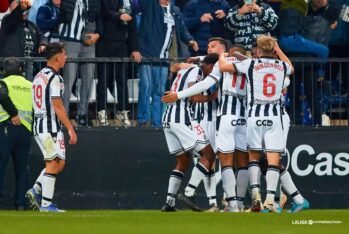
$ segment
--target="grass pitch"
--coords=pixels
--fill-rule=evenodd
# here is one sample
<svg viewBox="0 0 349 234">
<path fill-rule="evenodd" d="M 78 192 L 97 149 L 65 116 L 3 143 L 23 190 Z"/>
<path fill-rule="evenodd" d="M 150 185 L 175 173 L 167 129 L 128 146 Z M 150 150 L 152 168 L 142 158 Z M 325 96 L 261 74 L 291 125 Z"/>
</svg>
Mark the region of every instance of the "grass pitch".
<svg viewBox="0 0 349 234">
<path fill-rule="evenodd" d="M 287 234 L 288 233 L 296 233 L 300 234 L 307 233 L 349 233 L 349 210 L 309 210 L 293 214 L 285 212 L 281 214 L 245 213 L 196 213 L 189 211 L 182 211 L 175 213 L 161 213 L 160 211 L 148 210 L 140 210 L 124 211 L 114 210 L 110 211 L 98 210 L 94 211 L 69 211 L 66 213 L 57 214 L 53 213 L 42 213 L 31 211 L 22 212 L 12 211 L 0 211 L 0 234 L 29 234 L 33 233 L 38 234 L 44 233 L 51 234 L 60 234 L 81 233 L 88 234 L 92 233 L 135 234 L 145 233 L 154 234 L 183 234 L 187 233 L 194 234 L 223 234 L 227 233 L 231 234 L 250 233 L 262 234 L 277 233 Z"/>
</svg>

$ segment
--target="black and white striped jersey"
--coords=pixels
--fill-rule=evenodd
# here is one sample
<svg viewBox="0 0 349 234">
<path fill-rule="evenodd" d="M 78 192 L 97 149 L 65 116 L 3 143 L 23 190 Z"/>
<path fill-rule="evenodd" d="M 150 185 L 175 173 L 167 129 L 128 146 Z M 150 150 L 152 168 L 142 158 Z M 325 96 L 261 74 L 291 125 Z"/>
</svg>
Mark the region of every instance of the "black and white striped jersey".
<svg viewBox="0 0 349 234">
<path fill-rule="evenodd" d="M 208 102 L 198 103 L 195 105 L 195 113 L 194 117 L 197 117 L 200 113 L 200 120 L 212 121 L 216 120 L 217 112 L 218 107 L 219 103 L 218 99 L 216 99 Z M 216 87 L 216 84 L 209 89 L 203 92 L 202 95 L 207 96 L 213 95 L 219 87 Z M 199 79 L 195 82 L 199 82 L 206 78 L 202 75 L 201 74 L 200 79 Z"/>
<path fill-rule="evenodd" d="M 60 25 L 59 30 L 60 38 L 66 39 L 67 40 L 80 41 L 83 30 L 87 23 L 88 2 L 89 1 L 83 0 L 77 0 L 75 4 L 75 8 L 73 14 L 72 21 Z"/>
<path fill-rule="evenodd" d="M 234 64 L 236 71 L 246 74 L 248 84 L 247 89 L 248 117 L 254 117 L 281 116 L 281 98 L 285 77 L 291 73 L 291 66 L 280 60 L 272 58 L 261 58 L 259 59 L 248 59 Z"/>
<path fill-rule="evenodd" d="M 225 115 L 236 115 L 241 117 L 245 117 L 246 113 L 246 76 L 242 73 L 237 73 L 231 74 L 227 72 L 222 73 L 219 69 L 218 63 L 216 63 L 210 76 L 217 80 L 219 82 L 220 88 L 219 101 L 219 105 L 217 114 L 218 116 Z M 238 59 L 234 57 L 228 57 L 226 62 L 235 63 L 239 63 Z"/>
<path fill-rule="evenodd" d="M 190 111 L 191 102 L 190 104 L 189 98 L 184 98 L 186 99 L 181 99 L 173 103 L 168 104 L 167 108 L 163 115 L 162 122 L 173 122 L 178 123 L 189 124 L 192 119 Z M 201 72 L 199 67 L 195 66 L 188 69 L 183 69 L 179 71 L 171 86 L 171 91 L 178 92 L 188 88 L 190 83 L 195 83 L 197 79 L 200 79 Z"/>
<path fill-rule="evenodd" d="M 33 129 L 34 135 L 38 135 L 40 133 L 55 133 L 60 131 L 62 125 L 57 116 L 54 110 L 52 99 L 55 98 L 62 98 L 64 90 L 64 84 L 63 79 L 56 71 L 49 67 L 45 67 L 36 75 L 33 81 L 32 91 L 34 115 L 34 120 Z"/>
</svg>

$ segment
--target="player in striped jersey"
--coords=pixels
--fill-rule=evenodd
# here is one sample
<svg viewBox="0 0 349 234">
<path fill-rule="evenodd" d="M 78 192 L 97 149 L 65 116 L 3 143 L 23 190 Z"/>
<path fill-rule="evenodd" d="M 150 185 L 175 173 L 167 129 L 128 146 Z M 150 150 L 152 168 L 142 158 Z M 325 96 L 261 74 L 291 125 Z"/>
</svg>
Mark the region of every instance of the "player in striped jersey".
<svg viewBox="0 0 349 234">
<path fill-rule="evenodd" d="M 214 84 L 213 86 L 203 92 L 203 94 L 198 94 L 189 98 L 192 103 L 196 103 L 196 110 L 194 118 L 199 119 L 200 125 L 203 129 L 207 137 L 212 148 L 215 149 L 216 142 L 215 138 L 216 134 L 216 117 L 218 105 L 218 100 L 217 96 L 219 87 Z M 193 173 L 189 181 L 188 185 L 185 189 L 185 196 L 189 197 L 193 197 L 196 189 L 199 184 L 201 180 L 203 180 L 205 189 L 209 202 L 210 208 L 206 211 L 211 212 L 215 212 L 219 211 L 217 204 L 216 193 L 216 184 L 221 180 L 220 170 L 215 171 L 215 163 L 210 170 L 209 175 L 202 178 L 198 173 Z M 217 54 L 226 52 L 228 48 L 226 42 L 223 38 L 214 37 L 209 39 L 207 51 L 208 54 L 216 53 Z M 199 76 L 202 78 L 195 82 L 199 82 L 205 78 L 205 76 Z M 199 60 L 203 60 L 205 56 L 201 56 Z M 189 87 L 195 84 L 194 82 L 189 84 Z M 193 186 L 194 183 L 197 186 Z"/>
<path fill-rule="evenodd" d="M 236 182 L 235 181 L 235 176 L 232 168 L 233 166 L 233 159 L 232 155 L 236 148 L 240 151 L 246 151 L 245 132 L 243 129 L 246 122 L 245 115 L 244 98 L 246 98 L 246 92 L 243 84 L 244 80 L 241 74 L 239 77 L 226 74 L 226 77 L 223 79 L 217 63 L 214 67 L 210 75 L 202 81 L 188 89 L 175 93 L 176 92 L 169 93 L 163 97 L 163 101 L 170 102 L 183 98 L 189 97 L 201 92 L 216 83 L 220 83 L 220 90 L 221 96 L 219 114 L 223 116 L 227 115 L 227 118 L 223 117 L 224 127 L 223 124 L 217 134 L 216 140 L 218 155 L 222 169 L 222 176 L 223 188 L 227 196 L 228 204 L 226 211 L 233 211 L 231 212 L 239 211 L 237 205 L 235 189 Z M 234 135 L 237 131 L 238 128 L 241 138 L 237 139 Z M 230 130 L 227 137 L 225 128 Z M 234 122 L 232 129 L 229 127 Z M 237 88 L 243 90 L 238 92 Z M 237 128 L 240 126 L 236 123 L 239 123 L 241 127 Z M 234 144 L 236 140 L 238 144 Z M 233 121 L 231 120 L 232 115 Z"/>
<path fill-rule="evenodd" d="M 33 130 L 35 139 L 43 154 L 45 162 L 45 169 L 42 170 L 32 189 L 28 190 L 26 195 L 32 207 L 44 212 L 65 212 L 56 207 L 52 202 L 54 192 L 56 177 L 63 169 L 65 164 L 65 148 L 64 137 L 62 131 L 62 123 L 67 129 L 70 137 L 69 144 L 76 144 L 77 140 L 77 136 L 67 116 L 62 99 L 64 88 L 63 78 L 58 73 L 64 67 L 67 57 L 63 45 L 58 43 L 47 44 L 45 56 L 47 60 L 47 66 L 40 71 L 33 80 L 33 98 L 34 120 Z"/>
<path fill-rule="evenodd" d="M 175 207 L 175 198 L 179 188 L 185 172 L 189 165 L 191 158 L 190 151 L 194 150 L 200 153 L 201 158 L 193 170 L 193 173 L 201 174 L 201 177 L 208 175 L 209 171 L 213 164 L 215 159 L 215 155 L 204 134 L 204 132 L 199 125 L 193 126 L 191 121 L 190 112 L 190 103 L 188 98 L 169 104 L 163 115 L 163 126 L 166 139 L 170 154 L 176 155 L 176 165 L 170 176 L 166 204 L 162 207 L 162 211 L 168 212 L 177 210 Z M 200 69 L 202 70 L 204 75 L 207 75 L 207 71 L 211 69 L 213 65 L 218 59 L 218 55 L 207 55 L 199 69 L 199 67 L 192 67 L 185 70 L 181 70 L 177 75 L 171 87 L 171 92 L 176 92 L 187 89 L 189 83 L 193 82 L 197 79 Z"/>
<path fill-rule="evenodd" d="M 248 109 L 247 132 L 247 143 L 249 150 L 249 171 L 253 203 L 252 210 L 256 211 L 262 208 L 259 188 L 258 173 L 253 164 L 258 164 L 261 152 L 266 152 L 268 164 L 266 176 L 267 186 L 267 195 L 265 203 L 267 211 L 274 212 L 278 211 L 274 201 L 276 189 L 279 177 L 279 167 L 280 153 L 284 151 L 285 144 L 284 141 L 283 128 L 281 118 L 281 98 L 285 77 L 293 72 L 293 68 L 291 62 L 278 46 L 275 40 L 269 36 L 261 36 L 257 38 L 257 46 L 261 57 L 258 59 L 247 59 L 232 66 L 226 62 L 224 55 L 220 55 L 219 66 L 222 71 L 235 72 L 240 72 L 246 74 L 248 85 Z M 274 51 L 280 57 L 281 61 L 273 58 Z"/>
</svg>

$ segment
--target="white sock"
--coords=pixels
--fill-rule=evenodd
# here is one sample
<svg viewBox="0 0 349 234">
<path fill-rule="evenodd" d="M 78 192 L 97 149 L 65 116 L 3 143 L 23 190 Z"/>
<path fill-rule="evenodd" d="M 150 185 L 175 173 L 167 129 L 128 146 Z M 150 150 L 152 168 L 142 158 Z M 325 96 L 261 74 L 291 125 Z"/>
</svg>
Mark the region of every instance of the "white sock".
<svg viewBox="0 0 349 234">
<path fill-rule="evenodd" d="M 251 190 L 252 194 L 252 197 L 256 195 L 254 194 L 260 193 L 260 182 L 261 170 L 258 161 L 250 161 L 248 165 L 248 169 L 250 185 Z"/>
<path fill-rule="evenodd" d="M 291 176 L 287 170 L 281 173 L 280 178 L 280 179 L 282 186 L 287 194 L 292 196 L 293 200 L 296 204 L 302 204 L 304 201 L 304 197 L 300 194 L 291 177 Z"/>
<path fill-rule="evenodd" d="M 235 207 L 237 206 L 236 197 L 236 184 L 235 175 L 231 167 L 227 166 L 229 167 L 226 167 L 222 168 L 222 180 L 224 192 L 225 192 L 227 196 L 226 200 L 227 200 L 230 207 Z"/>
<path fill-rule="evenodd" d="M 41 194 L 42 192 L 42 184 L 44 173 L 46 172 L 46 168 L 44 168 L 41 172 L 33 186 L 33 188 L 36 194 Z"/>
<path fill-rule="evenodd" d="M 50 174 L 46 173 L 43 175 L 42 184 L 42 197 L 41 206 L 43 207 L 47 207 L 52 204 L 52 200 L 54 195 L 55 186 L 56 176 L 55 174 Z"/>
<path fill-rule="evenodd" d="M 248 169 L 247 167 L 243 167 L 238 169 L 236 181 L 237 195 L 237 199 L 238 207 L 241 208 L 243 207 L 243 204 L 247 190 L 249 183 L 249 176 Z"/>
<path fill-rule="evenodd" d="M 208 171 L 199 161 L 195 166 L 192 171 L 191 177 L 185 189 L 185 195 L 190 197 L 194 196 L 195 191 L 196 189 L 199 185 L 202 180 L 204 180 L 205 177 L 208 173 Z"/>
<path fill-rule="evenodd" d="M 178 190 L 181 184 L 181 182 L 184 176 L 184 173 L 182 172 L 177 170 L 173 170 L 171 173 L 169 180 L 168 190 L 167 194 L 166 203 L 171 206 L 175 206 L 175 198 L 178 192 Z"/>
<path fill-rule="evenodd" d="M 208 175 L 204 177 L 204 185 L 207 196 L 209 200 L 209 205 L 215 204 L 217 207 L 216 192 L 216 183 L 215 172 L 214 170 L 210 170 L 208 173 Z"/>
<path fill-rule="evenodd" d="M 279 167 L 277 166 L 269 165 L 267 170 L 266 175 L 267 191 L 266 200 L 270 202 L 274 202 L 275 195 L 279 179 Z"/>
</svg>

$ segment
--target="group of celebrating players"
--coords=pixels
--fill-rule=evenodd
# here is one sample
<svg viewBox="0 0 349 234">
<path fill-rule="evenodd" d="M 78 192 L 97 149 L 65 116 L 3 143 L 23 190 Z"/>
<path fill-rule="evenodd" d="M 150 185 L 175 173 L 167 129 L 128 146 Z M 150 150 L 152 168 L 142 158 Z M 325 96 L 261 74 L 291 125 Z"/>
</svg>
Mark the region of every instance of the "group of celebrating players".
<svg viewBox="0 0 349 234">
<path fill-rule="evenodd" d="M 176 156 L 176 164 L 170 176 L 166 202 L 161 211 L 166 212 L 177 211 L 175 204 L 176 198 L 195 211 L 201 211 L 194 198 L 196 189 L 203 180 L 210 207 L 207 211 L 214 212 L 219 211 L 216 195 L 216 185 L 221 178 L 224 194 L 225 212 L 241 212 L 245 211 L 244 202 L 247 191 L 251 192 L 252 203 L 249 210 L 256 212 L 281 212 L 286 199 L 279 200 L 282 195 L 281 186 L 288 195 L 292 196 L 293 202 L 290 212 L 296 212 L 309 208 L 309 203 L 299 192 L 294 184 L 290 175 L 280 162 L 281 154 L 285 151 L 287 137 L 290 121 L 285 109 L 283 95 L 290 82 L 289 77 L 294 70 L 291 62 L 278 46 L 274 38 L 267 36 L 260 36 L 257 40 L 257 46 L 253 50 L 253 58 L 247 57 L 245 49 L 239 45 L 233 45 L 229 50 L 229 57 L 227 57 L 228 47 L 224 39 L 220 38 L 210 38 L 208 45 L 208 55 L 200 59 L 200 65 L 189 63 L 183 63 L 172 65 L 171 70 L 178 73 L 172 83 L 171 89 L 163 96 L 162 101 L 169 104 L 162 118 L 166 141 L 171 154 Z M 185 172 L 188 168 L 192 159 L 192 152 L 199 153 L 199 159 L 192 171 L 191 177 L 183 193 L 178 193 Z M 261 202 L 260 181 L 261 174 L 265 174 L 266 184 L 266 194 L 265 203 Z M 215 163 L 217 157 L 220 163 L 220 176 L 215 175 Z"/>
</svg>

